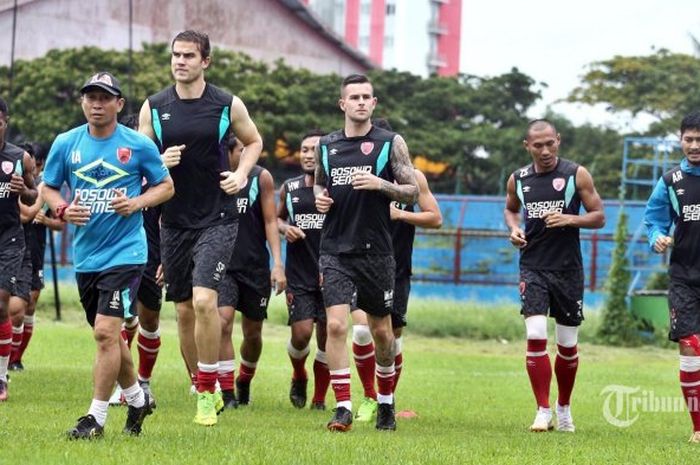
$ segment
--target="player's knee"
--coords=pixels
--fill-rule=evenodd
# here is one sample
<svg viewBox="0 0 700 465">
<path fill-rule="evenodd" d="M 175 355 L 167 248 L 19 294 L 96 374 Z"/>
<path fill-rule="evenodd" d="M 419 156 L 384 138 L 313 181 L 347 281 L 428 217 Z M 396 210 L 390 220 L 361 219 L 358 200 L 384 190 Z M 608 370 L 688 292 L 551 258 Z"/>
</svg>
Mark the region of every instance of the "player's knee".
<svg viewBox="0 0 700 465">
<path fill-rule="evenodd" d="M 346 320 L 340 319 L 330 318 L 327 323 L 327 336 L 333 338 L 343 338 L 343 339 L 347 336 L 348 326 Z"/>
<path fill-rule="evenodd" d="M 372 335 L 368 325 L 353 325 L 353 343 L 360 345 L 369 345 L 372 341 Z"/>
<path fill-rule="evenodd" d="M 194 309 L 196 314 L 208 313 L 216 310 L 216 293 L 196 293 L 192 299 Z"/>
<path fill-rule="evenodd" d="M 376 343 L 376 347 L 386 347 L 393 350 L 393 345 L 394 339 L 393 332 L 391 327 L 386 327 L 382 327 L 374 328 L 373 333 L 373 338 Z"/>
<path fill-rule="evenodd" d="M 121 337 L 119 332 L 107 325 L 96 324 L 94 330 L 93 334 L 95 342 L 97 343 L 98 347 L 103 348 L 111 346 L 117 344 Z"/>
<path fill-rule="evenodd" d="M 578 327 L 572 326 L 566 326 L 558 324 L 556 326 L 556 336 L 557 344 L 563 347 L 573 347 L 577 345 Z"/>
<path fill-rule="evenodd" d="M 547 339 L 547 321 L 546 316 L 542 315 L 533 315 L 525 318 L 526 331 L 527 339 Z"/>
<path fill-rule="evenodd" d="M 700 356 L 700 335 L 695 334 L 688 336 L 684 337 L 679 340 L 679 347 L 681 355 L 692 356 Z"/>
</svg>

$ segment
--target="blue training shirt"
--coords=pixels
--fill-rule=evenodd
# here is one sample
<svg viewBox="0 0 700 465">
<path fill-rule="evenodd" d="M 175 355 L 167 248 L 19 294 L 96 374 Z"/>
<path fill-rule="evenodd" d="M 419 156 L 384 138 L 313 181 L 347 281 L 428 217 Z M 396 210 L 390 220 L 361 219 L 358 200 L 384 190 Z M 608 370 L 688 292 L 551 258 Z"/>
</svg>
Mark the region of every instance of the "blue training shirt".
<svg viewBox="0 0 700 465">
<path fill-rule="evenodd" d="M 662 235 L 668 236 L 673 223 L 672 208 L 667 186 L 662 176 L 658 181 L 648 201 L 644 216 L 644 221 L 647 228 L 648 246 L 652 249 L 658 237 Z M 685 157 L 680 163 L 680 167 L 683 172 L 693 176 L 700 176 L 700 167 L 692 166 Z"/>
<path fill-rule="evenodd" d="M 95 272 L 121 265 L 137 265 L 147 263 L 147 246 L 142 215 L 139 211 L 125 218 L 115 213 L 111 205 L 118 189 L 131 199 L 141 194 L 143 177 L 149 185 L 159 184 L 168 176 L 168 171 L 162 162 L 156 144 L 147 137 L 120 124 L 111 136 L 101 139 L 89 135 L 88 125 L 84 124 L 58 136 L 51 147 L 44 169 L 44 183 L 58 190 L 66 182 L 74 196 L 80 194 L 80 204 L 91 207 L 91 217 L 85 226 L 75 228 L 73 247 L 74 268 L 76 272 Z"/>
</svg>

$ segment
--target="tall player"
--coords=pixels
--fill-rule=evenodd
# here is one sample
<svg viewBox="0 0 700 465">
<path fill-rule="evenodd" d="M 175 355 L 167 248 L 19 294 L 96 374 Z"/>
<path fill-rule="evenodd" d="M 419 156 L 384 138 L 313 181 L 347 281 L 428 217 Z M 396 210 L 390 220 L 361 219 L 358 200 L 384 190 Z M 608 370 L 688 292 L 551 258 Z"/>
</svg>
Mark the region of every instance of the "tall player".
<svg viewBox="0 0 700 465">
<path fill-rule="evenodd" d="M 323 132 L 316 130 L 305 134 L 302 139 L 300 149 L 300 161 L 303 174 L 287 180 L 282 184 L 278 206 L 278 225 L 280 233 L 284 235 L 287 241 L 286 258 L 286 271 L 288 282 L 286 295 L 291 335 L 287 348 L 293 370 L 289 397 L 293 407 L 302 408 L 306 405 L 308 377 L 305 362 L 310 350 L 309 344 L 315 325 L 317 349 L 313 365 L 314 379 L 314 392 L 311 403 L 311 409 L 325 410 L 325 397 L 330 381 L 325 349 L 326 339 L 326 315 L 320 288 L 318 263 L 321 233 L 325 216 L 316 209 L 313 191 L 316 164 L 315 157 L 315 149 Z"/>
<path fill-rule="evenodd" d="M 217 424 L 216 413 L 223 408 L 223 400 L 215 392 L 218 368 L 221 327 L 217 307 L 219 286 L 230 261 L 237 230 L 237 213 L 234 205 L 227 196 L 235 194 L 245 185 L 249 173 L 258 160 L 262 145 L 261 138 L 242 100 L 204 81 L 204 73 L 211 63 L 209 38 L 206 34 L 189 30 L 177 34 L 171 44 L 171 70 L 176 84 L 148 98 L 140 112 L 140 131 L 155 140 L 175 183 L 176 195 L 163 205 L 161 221 L 161 251 L 166 290 L 166 300 L 175 302 L 181 350 L 191 373 L 196 373 L 197 394 L 197 412 L 194 421 L 205 426 Z M 230 172 L 225 145 L 231 129 L 243 143 L 246 154 L 235 172 Z"/>
<path fill-rule="evenodd" d="M 418 188 L 406 143 L 400 135 L 372 126 L 370 119 L 377 102 L 371 82 L 364 75 L 350 75 L 341 84 L 339 105 L 345 116 L 345 128 L 320 138 L 314 189 L 318 211 L 326 214 L 322 234 L 319 264 L 322 280 L 322 289 L 328 322 L 326 347 L 332 387 L 336 396 L 337 410 L 327 426 L 330 431 L 348 431 L 352 423 L 352 406 L 350 392 L 350 372 L 346 343 L 348 314 L 356 294 L 358 306 L 367 312 L 369 325 L 376 348 L 378 391 L 377 430 L 392 430 L 396 428 L 393 400 L 394 358 L 394 338 L 391 325 L 395 265 L 390 232 L 390 202 L 414 203 L 418 196 Z"/>
<path fill-rule="evenodd" d="M 130 353 L 120 334 L 123 318 L 133 315 L 135 295 L 146 261 L 146 240 L 140 210 L 167 201 L 174 193 L 173 184 L 154 143 L 135 131 L 117 123 L 117 115 L 124 105 L 119 83 L 110 73 L 100 72 L 90 77 L 81 89 L 81 105 L 87 123 L 58 136 L 52 146 L 46 164 L 42 194 L 57 217 L 76 226 L 73 248 L 74 264 L 80 297 L 88 322 L 92 327 L 97 349 L 93 378 L 94 384 L 93 399 L 89 410 L 67 434 L 71 439 L 91 439 L 103 435 L 111 389 L 117 381 L 121 384 L 129 408 L 124 432 L 133 435 L 140 434 L 144 418 L 151 413 L 148 397 L 137 382 Z M 65 182 L 74 196 L 69 205 L 63 200 L 60 190 Z M 144 193 L 140 193 L 143 177 L 151 187 Z"/>
<path fill-rule="evenodd" d="M 278 294 L 284 291 L 286 282 L 281 256 L 280 238 L 277 228 L 274 198 L 274 183 L 270 172 L 255 165 L 251 170 L 246 184 L 231 202 L 235 202 L 239 215 L 239 227 L 232 257 L 220 287 L 218 304 L 222 327 L 222 336 L 219 357 L 219 381 L 226 406 L 248 405 L 250 401 L 250 388 L 262 350 L 262 325 L 267 316 L 267 309 L 272 288 Z M 238 397 L 234 401 L 233 392 L 233 382 L 235 362 L 232 340 L 232 330 L 236 309 L 241 315 L 241 324 L 243 336 L 240 349 L 240 371 L 235 381 Z M 231 136 L 228 143 L 231 168 L 236 169 L 247 155 L 235 137 Z M 274 261 L 270 272 L 270 253 Z"/>
<path fill-rule="evenodd" d="M 669 339 L 679 344 L 680 358 L 680 383 L 693 425 L 693 433 L 689 442 L 700 443 L 700 354 L 700 293 L 698 289 L 700 282 L 700 245 L 698 241 L 700 230 L 700 218 L 697 214 L 697 206 L 700 202 L 700 112 L 693 112 L 684 117 L 680 126 L 681 148 L 685 156 L 681 163 L 663 175 L 659 180 L 649 199 L 645 213 L 645 223 L 648 229 L 649 244 L 654 252 L 663 253 L 672 247 L 669 268 L 670 281 L 669 290 L 670 328 Z M 668 236 L 672 225 L 676 226 L 672 237 Z"/>
<path fill-rule="evenodd" d="M 12 325 L 9 315 L 9 303 L 11 294 L 15 292 L 17 275 L 20 269 L 25 250 L 24 235 L 20 220 L 19 202 L 29 205 L 33 205 L 37 197 L 33 174 L 34 163 L 30 155 L 24 150 L 6 141 L 6 133 L 9 120 L 8 104 L 0 98 L 0 262 L 2 266 L 0 270 L 0 402 L 6 401 L 8 397 L 7 372 L 11 350 L 12 334 Z"/>
<path fill-rule="evenodd" d="M 571 432 L 575 430 L 570 408 L 570 400 L 578 365 L 577 341 L 578 327 L 583 320 L 583 295 L 584 281 L 579 236 L 580 228 L 595 229 L 604 227 L 605 220 L 602 203 L 590 174 L 584 167 L 558 156 L 561 138 L 553 124 L 543 118 L 529 122 L 523 144 L 533 162 L 515 171 L 508 179 L 506 202 L 504 213 L 505 221 L 510 230 L 510 243 L 520 249 L 520 292 L 527 336 L 526 365 L 538 409 L 530 431 L 541 432 L 553 429 L 552 413 L 549 402 L 549 395 L 552 372 L 550 360 L 547 350 L 547 314 L 556 320 L 557 353 L 555 367 L 558 389 L 557 414 L 558 430 Z M 525 230 L 521 228 L 520 208 L 525 211 Z M 583 215 L 578 214 L 582 203 L 586 211 Z"/>
</svg>

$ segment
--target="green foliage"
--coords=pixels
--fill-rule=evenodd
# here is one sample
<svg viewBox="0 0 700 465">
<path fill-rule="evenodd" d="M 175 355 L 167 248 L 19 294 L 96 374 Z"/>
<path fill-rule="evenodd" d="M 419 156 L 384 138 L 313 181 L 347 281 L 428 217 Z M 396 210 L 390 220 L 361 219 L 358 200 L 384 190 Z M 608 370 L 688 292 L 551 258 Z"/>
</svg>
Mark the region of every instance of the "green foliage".
<svg viewBox="0 0 700 465">
<path fill-rule="evenodd" d="M 634 346 L 640 343 L 639 333 L 637 324 L 633 319 L 628 309 L 627 300 L 627 290 L 630 284 L 629 262 L 626 256 L 628 236 L 627 215 L 621 208 L 614 237 L 615 247 L 606 285 L 607 297 L 602 312 L 602 321 L 598 330 L 598 336 L 603 343 L 619 346 Z"/>
<path fill-rule="evenodd" d="M 652 290 L 668 290 L 669 284 L 669 276 L 667 272 L 657 272 L 652 274 L 646 282 L 645 289 Z"/>
<path fill-rule="evenodd" d="M 568 97 L 568 101 L 592 104 L 607 103 L 613 112 L 629 111 L 633 116 L 643 112 L 653 116 L 658 120 L 650 129 L 651 134 L 664 135 L 670 132 L 677 132 L 680 120 L 687 113 L 700 107 L 700 90 L 697 79 L 700 74 L 700 59 L 689 55 L 673 53 L 663 49 L 652 55 L 644 56 L 616 56 L 612 59 L 591 63 L 589 71 L 583 76 L 583 85 L 573 90 Z"/>
</svg>

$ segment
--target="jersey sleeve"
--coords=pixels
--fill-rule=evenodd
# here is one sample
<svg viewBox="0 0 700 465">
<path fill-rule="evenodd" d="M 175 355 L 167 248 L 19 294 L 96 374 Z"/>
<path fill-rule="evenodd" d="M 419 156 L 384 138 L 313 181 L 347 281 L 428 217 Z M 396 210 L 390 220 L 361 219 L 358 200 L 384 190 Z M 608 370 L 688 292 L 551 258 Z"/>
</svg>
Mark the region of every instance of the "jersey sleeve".
<svg viewBox="0 0 700 465">
<path fill-rule="evenodd" d="M 60 189 L 64 182 L 69 182 L 68 172 L 66 164 L 66 156 L 67 146 L 65 138 L 60 134 L 52 145 L 46 160 L 43 173 L 43 182 L 51 188 Z"/>
<path fill-rule="evenodd" d="M 647 228 L 647 234 L 649 246 L 652 250 L 658 237 L 662 235 L 668 235 L 673 220 L 671 212 L 671 205 L 666 184 L 663 178 L 660 178 L 655 187 L 648 201 L 644 216 L 644 222 Z"/>
<path fill-rule="evenodd" d="M 143 138 L 142 155 L 140 158 L 141 162 L 141 175 L 146 178 L 148 185 L 156 185 L 163 181 L 170 173 L 163 163 L 161 159 L 156 143 L 144 136 Z"/>
</svg>

